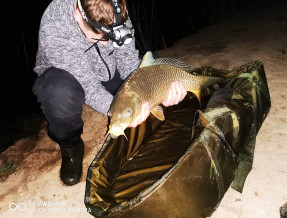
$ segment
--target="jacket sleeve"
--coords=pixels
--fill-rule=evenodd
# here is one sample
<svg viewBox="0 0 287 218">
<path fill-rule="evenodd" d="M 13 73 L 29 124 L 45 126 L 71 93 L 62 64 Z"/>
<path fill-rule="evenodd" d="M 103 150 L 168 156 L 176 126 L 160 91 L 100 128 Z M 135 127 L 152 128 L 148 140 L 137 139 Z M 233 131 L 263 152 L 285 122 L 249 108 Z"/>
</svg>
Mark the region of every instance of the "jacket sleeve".
<svg viewBox="0 0 287 218">
<path fill-rule="evenodd" d="M 122 79 L 125 79 L 138 68 L 139 65 L 141 60 L 139 58 L 139 52 L 136 48 L 135 46 L 135 42 L 134 33 L 133 35 L 133 40 L 129 44 L 123 45 L 115 49 L 116 53 L 116 59 L 117 69 L 120 74 Z M 128 27 L 132 27 L 132 24 L 129 18 L 126 23 Z"/>
<path fill-rule="evenodd" d="M 113 99 L 113 97 L 102 85 L 99 79 L 100 72 L 94 73 L 100 70 L 96 68 L 87 60 L 88 56 L 84 54 L 85 48 L 80 46 L 76 39 L 69 37 L 69 33 L 65 26 L 55 20 L 52 22 L 43 22 L 39 34 L 39 47 L 41 55 L 38 54 L 35 69 L 34 67 L 35 72 L 41 74 L 40 69 L 44 69 L 43 65 L 52 66 L 65 70 L 73 75 L 81 84 L 85 92 L 85 103 L 101 114 L 107 115 L 111 103 Z"/>
</svg>

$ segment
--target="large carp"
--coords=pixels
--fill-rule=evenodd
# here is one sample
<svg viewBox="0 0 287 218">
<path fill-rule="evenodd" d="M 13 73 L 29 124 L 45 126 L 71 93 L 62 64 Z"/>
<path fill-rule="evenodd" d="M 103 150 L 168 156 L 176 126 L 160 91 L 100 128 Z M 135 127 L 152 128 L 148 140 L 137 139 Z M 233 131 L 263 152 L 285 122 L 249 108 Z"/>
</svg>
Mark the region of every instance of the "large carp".
<svg viewBox="0 0 287 218">
<path fill-rule="evenodd" d="M 223 80 L 221 77 L 210 77 L 193 74 L 190 68 L 182 62 L 178 60 L 170 58 L 160 58 L 154 59 L 151 52 L 147 52 L 144 57 L 138 69 L 130 76 L 125 80 L 117 92 L 113 100 L 108 114 L 110 117 L 109 134 L 114 138 L 120 135 L 125 135 L 124 131 L 141 112 L 141 107 L 144 102 L 149 102 L 152 109 L 151 112 L 154 116 L 163 121 L 165 119 L 162 108 L 159 105 L 167 99 L 169 90 L 171 89 L 171 82 L 178 81 L 182 82 L 186 90 L 195 94 L 200 102 L 200 94 L 202 89 L 213 85 Z"/>
</svg>

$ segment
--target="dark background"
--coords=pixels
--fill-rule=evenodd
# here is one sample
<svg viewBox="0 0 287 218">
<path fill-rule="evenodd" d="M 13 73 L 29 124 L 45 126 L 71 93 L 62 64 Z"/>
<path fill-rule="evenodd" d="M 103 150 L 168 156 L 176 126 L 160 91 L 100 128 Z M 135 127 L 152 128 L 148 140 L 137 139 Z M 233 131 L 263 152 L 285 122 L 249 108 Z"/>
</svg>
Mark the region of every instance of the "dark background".
<svg viewBox="0 0 287 218">
<path fill-rule="evenodd" d="M 9 4 L 17 4 L 8 8 L 17 8 L 12 12 L 15 17 L 6 17 L 8 25 L 6 31 L 2 26 L 2 32 L 5 32 L 4 36 L 3 47 L 8 48 L 4 50 L 4 56 L 2 66 L 0 93 L 1 93 L 1 111 L 0 134 L 0 153 L 13 144 L 19 139 L 36 133 L 44 119 L 36 100 L 35 96 L 31 93 L 31 88 L 36 78 L 36 74 L 33 71 L 37 49 L 38 31 L 41 17 L 45 9 L 52 0 L 31 0 L 29 1 L 21 1 Z M 230 16 L 250 4 L 251 0 L 200 0 L 179 1 L 159 0 L 127 0 L 127 3 L 130 16 L 135 28 L 136 45 L 140 52 L 142 54 L 149 50 L 153 51 L 169 47 L 176 41 L 184 37 L 195 33 L 199 30 L 205 27 L 216 23 Z"/>
</svg>

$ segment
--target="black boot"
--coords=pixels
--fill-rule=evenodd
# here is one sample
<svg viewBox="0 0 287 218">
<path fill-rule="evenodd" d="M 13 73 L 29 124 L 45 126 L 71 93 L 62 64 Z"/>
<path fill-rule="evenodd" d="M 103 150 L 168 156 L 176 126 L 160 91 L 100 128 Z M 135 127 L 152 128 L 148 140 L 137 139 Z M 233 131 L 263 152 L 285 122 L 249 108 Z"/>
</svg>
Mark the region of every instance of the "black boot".
<svg viewBox="0 0 287 218">
<path fill-rule="evenodd" d="M 60 177 L 64 184 L 68 185 L 69 186 L 73 185 L 79 182 L 82 174 L 82 165 L 84 150 L 84 144 L 81 138 L 78 142 L 68 147 L 66 145 L 65 147 L 61 146 L 60 147 L 61 152 L 62 156 L 62 163 L 60 171 Z"/>
</svg>

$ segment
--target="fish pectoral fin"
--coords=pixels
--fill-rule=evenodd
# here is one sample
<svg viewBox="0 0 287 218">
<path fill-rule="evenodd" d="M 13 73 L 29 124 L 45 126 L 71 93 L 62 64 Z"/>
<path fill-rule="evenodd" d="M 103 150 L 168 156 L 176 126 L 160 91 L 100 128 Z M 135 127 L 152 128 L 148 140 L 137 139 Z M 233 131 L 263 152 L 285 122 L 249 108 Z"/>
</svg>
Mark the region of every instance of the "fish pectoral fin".
<svg viewBox="0 0 287 218">
<path fill-rule="evenodd" d="M 165 119 L 165 118 L 162 107 L 161 106 L 157 106 L 151 110 L 151 113 L 158 119 L 162 121 L 166 120 Z"/>
</svg>

